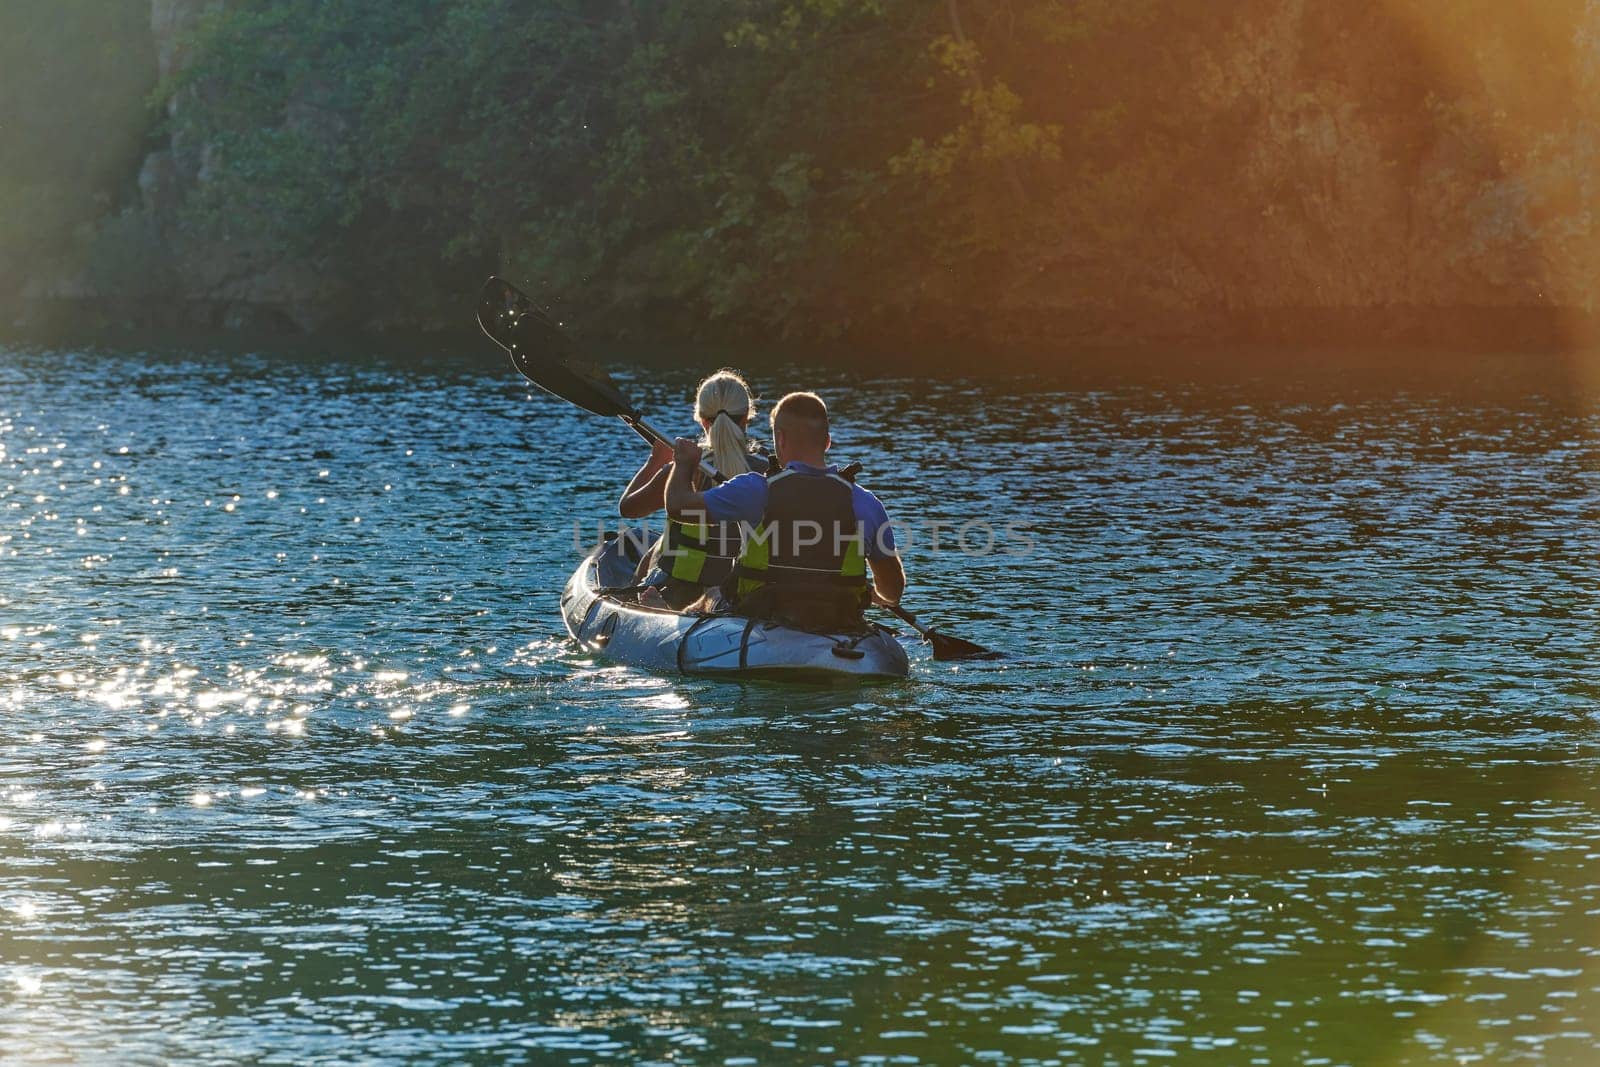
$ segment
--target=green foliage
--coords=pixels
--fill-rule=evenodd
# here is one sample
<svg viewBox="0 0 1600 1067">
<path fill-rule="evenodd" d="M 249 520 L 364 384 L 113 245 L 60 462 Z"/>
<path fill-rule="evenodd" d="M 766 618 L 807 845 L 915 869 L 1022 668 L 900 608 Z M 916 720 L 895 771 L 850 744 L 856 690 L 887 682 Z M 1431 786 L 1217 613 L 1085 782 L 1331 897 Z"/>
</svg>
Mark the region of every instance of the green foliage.
<svg viewBox="0 0 1600 1067">
<path fill-rule="evenodd" d="M 158 94 L 173 116 L 161 126 L 182 211 L 143 223 L 122 213 L 147 114 L 139 103 L 149 64 L 144 0 L 10 0 L 0 15 L 2 146 L 23 163 L 0 176 L 0 270 L 84 240 L 85 220 L 104 215 L 97 242 L 106 264 L 161 263 L 123 288 L 166 284 L 188 293 L 283 265 L 361 323 L 458 325 L 482 275 L 497 269 L 606 332 L 931 335 L 988 330 L 995 308 L 1154 306 L 1367 299 L 1384 286 L 1365 264 L 1388 257 L 1404 285 L 1419 276 L 1420 242 L 1444 232 L 1474 234 L 1467 258 L 1524 255 L 1532 230 L 1565 235 L 1572 274 L 1585 271 L 1593 150 L 1577 154 L 1599 68 L 1577 30 L 1583 0 L 1552 0 L 1552 17 L 1529 17 L 1492 0 L 1463 0 L 1444 13 L 1425 0 L 1355 0 L 1333 7 L 1252 0 L 1196 5 L 1159 0 L 258 0 L 214 6 L 186 45 L 187 68 Z M 343 298 L 379 283 L 388 310 Z M 67 54 L 87 78 L 27 58 Z M 1478 277 L 1522 279 L 1535 272 L 1513 262 Z"/>
<path fill-rule="evenodd" d="M 946 255 L 950 242 L 913 216 L 941 212 L 952 197 L 1009 193 L 1017 164 L 1056 159 L 1058 128 L 1027 119 L 1027 102 L 1001 78 L 984 79 L 979 44 L 953 46 L 945 22 L 912 0 L 671 0 L 611 3 L 417 0 L 400 6 L 368 0 L 275 0 L 229 8 L 204 26 L 177 94 L 176 142 L 205 157 L 186 219 L 190 234 L 255 242 L 269 254 L 308 258 L 332 271 L 381 273 L 405 288 L 414 307 L 448 293 L 441 314 L 484 269 L 505 268 L 555 300 L 573 299 L 609 323 L 677 316 L 722 320 L 729 328 L 824 333 L 845 328 L 873 302 L 894 301 L 912 288 L 901 274 L 906 255 Z"/>
</svg>

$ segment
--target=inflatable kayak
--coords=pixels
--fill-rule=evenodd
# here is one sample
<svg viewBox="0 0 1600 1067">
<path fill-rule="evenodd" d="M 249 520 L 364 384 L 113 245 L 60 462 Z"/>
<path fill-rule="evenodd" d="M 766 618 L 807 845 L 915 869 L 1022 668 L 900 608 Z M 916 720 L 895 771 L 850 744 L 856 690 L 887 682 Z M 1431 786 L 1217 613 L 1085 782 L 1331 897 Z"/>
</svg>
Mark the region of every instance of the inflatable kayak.
<svg viewBox="0 0 1600 1067">
<path fill-rule="evenodd" d="M 627 587 L 633 582 L 636 566 L 650 546 L 641 530 L 630 530 L 609 537 L 580 564 L 563 591 L 561 605 L 566 629 L 583 648 L 631 666 L 695 674 L 782 677 L 904 678 L 909 672 L 908 656 L 892 632 L 871 622 L 855 633 L 817 633 L 729 614 L 689 615 L 662 608 L 649 607 L 606 593 L 610 589 Z"/>
</svg>

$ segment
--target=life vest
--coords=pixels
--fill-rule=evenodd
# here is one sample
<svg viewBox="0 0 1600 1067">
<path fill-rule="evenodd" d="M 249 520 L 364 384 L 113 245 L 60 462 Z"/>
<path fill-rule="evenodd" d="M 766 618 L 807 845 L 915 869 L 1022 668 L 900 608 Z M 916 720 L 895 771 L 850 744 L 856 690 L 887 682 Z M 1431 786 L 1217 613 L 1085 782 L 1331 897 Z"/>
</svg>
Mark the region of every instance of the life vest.
<svg viewBox="0 0 1600 1067">
<path fill-rule="evenodd" d="M 670 578 L 705 587 L 720 586 L 729 578 L 740 550 L 740 539 L 737 525 L 729 523 L 689 523 L 668 519 L 660 556 L 660 567 Z"/>
<path fill-rule="evenodd" d="M 734 568 L 733 596 L 737 610 L 807 626 L 839 626 L 859 622 L 861 612 L 870 601 L 862 529 L 855 513 L 852 482 L 833 472 L 811 473 L 790 468 L 769 476 L 767 501 L 761 524 L 746 541 Z"/>
<path fill-rule="evenodd" d="M 659 566 L 670 579 L 704 588 L 720 587 L 729 580 L 741 550 L 741 536 L 737 523 L 685 522 L 669 518 L 661 546 Z M 751 471 L 770 472 L 770 458 L 758 449 L 752 448 L 749 458 Z"/>
</svg>

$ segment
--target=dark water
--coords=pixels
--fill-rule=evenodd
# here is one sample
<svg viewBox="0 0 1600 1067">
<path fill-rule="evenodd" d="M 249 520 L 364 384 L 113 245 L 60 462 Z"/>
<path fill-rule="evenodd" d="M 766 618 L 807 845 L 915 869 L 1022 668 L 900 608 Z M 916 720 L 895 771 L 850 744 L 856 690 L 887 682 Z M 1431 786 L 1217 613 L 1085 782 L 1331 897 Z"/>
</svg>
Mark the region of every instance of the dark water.
<svg viewBox="0 0 1600 1067">
<path fill-rule="evenodd" d="M 869 483 L 902 519 L 1016 519 L 1028 527 L 985 556 L 913 546 L 911 605 L 1017 658 L 963 669 L 917 656 L 912 682 L 857 690 L 686 681 L 607 666 L 569 648 L 556 617 L 556 589 L 575 563 L 574 522 L 592 531 L 643 452 L 620 428 L 527 393 L 500 370 L 401 361 L 8 351 L 0 367 L 0 1061 L 159 1063 L 1432 1063 L 1590 1063 L 1600 1034 L 1596 622 L 1596 424 L 1560 377 L 1463 370 L 1450 388 L 1347 376 L 967 381 L 821 377 L 839 418 L 839 454 L 867 459 Z M 631 384 L 667 425 L 681 423 L 690 378 L 638 374 Z M 757 384 L 774 395 L 799 376 L 771 370 Z"/>
</svg>

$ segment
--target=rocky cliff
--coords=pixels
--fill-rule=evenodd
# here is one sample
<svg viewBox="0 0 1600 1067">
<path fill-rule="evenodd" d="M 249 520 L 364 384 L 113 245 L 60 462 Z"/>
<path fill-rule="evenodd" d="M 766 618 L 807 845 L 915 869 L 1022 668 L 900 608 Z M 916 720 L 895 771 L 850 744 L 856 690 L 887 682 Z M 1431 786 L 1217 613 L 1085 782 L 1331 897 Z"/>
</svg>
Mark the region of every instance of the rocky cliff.
<svg viewBox="0 0 1600 1067">
<path fill-rule="evenodd" d="M 1555 343 L 1581 338 L 1595 309 L 1591 279 L 1600 265 L 1594 230 L 1595 77 L 1600 11 L 1595 3 L 1500 12 L 1396 3 L 1321 5 L 1298 0 L 1239 5 L 1227 29 L 1174 34 L 1186 58 L 1164 77 L 1168 90 L 1147 116 L 1146 141 L 1129 147 L 1128 207 L 1084 224 L 1093 237 L 1065 236 L 1075 258 L 1046 265 L 1003 301 L 1019 320 L 1049 308 L 1066 319 L 1130 339 L 1170 329 L 1189 336 L 1436 340 L 1446 343 Z M 1178 148 L 1166 147 L 1157 108 L 1176 119 Z"/>
<path fill-rule="evenodd" d="M 240 328 L 378 324 L 340 296 L 380 261 L 400 295 L 381 315 L 385 327 L 452 327 L 438 281 L 496 263 L 599 309 L 591 329 L 658 329 L 690 336 L 760 332 L 1025 345 L 1252 339 L 1518 344 L 1587 342 L 1600 254 L 1594 224 L 1600 73 L 1600 0 L 1570 0 L 1523 11 L 1472 0 L 1444 7 L 1419 0 L 1230 0 L 1201 9 L 1149 0 L 1089 0 L 1070 9 L 1041 0 L 958 5 L 866 5 L 840 28 L 840 3 L 721 25 L 703 4 L 672 21 L 630 16 L 611 27 L 517 29 L 535 43 L 557 32 L 589 35 L 511 61 L 495 49 L 511 28 L 442 1 L 357 23 L 283 0 L 251 8 L 248 32 L 198 34 L 237 15 L 225 0 L 151 0 L 150 28 L 167 110 L 138 170 L 137 193 L 101 222 L 96 266 L 76 284 L 128 318 Z M 875 33 L 879 70 L 818 66 L 817 56 L 859 48 Z M 451 126 L 458 115 L 505 124 L 488 148 Z M 623 50 L 613 69 L 571 74 L 584 48 Z M 577 151 L 604 162 L 551 177 Z M 678 131 L 658 146 L 634 142 L 659 127 Z M 801 36 L 813 18 L 812 54 L 780 35 Z M 910 106 L 886 99 L 904 86 Z"/>
</svg>

